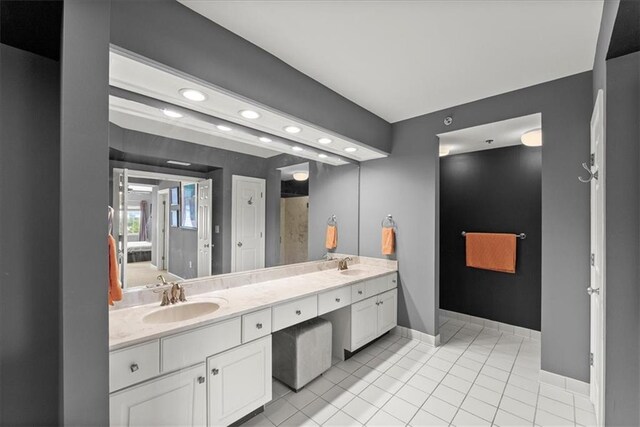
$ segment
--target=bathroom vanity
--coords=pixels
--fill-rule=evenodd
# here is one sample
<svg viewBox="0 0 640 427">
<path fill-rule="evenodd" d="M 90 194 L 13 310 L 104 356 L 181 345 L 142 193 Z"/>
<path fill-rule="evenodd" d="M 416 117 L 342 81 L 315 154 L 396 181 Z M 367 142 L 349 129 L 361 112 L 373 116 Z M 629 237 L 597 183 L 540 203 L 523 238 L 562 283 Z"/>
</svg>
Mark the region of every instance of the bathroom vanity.
<svg viewBox="0 0 640 427">
<path fill-rule="evenodd" d="M 110 311 L 110 425 L 134 426 L 164 424 L 188 426 L 195 425 L 219 426 L 232 424 L 260 408 L 271 400 L 271 333 L 318 316 L 328 319 L 333 323 L 333 354 L 342 359 L 396 326 L 397 316 L 397 264 L 393 261 L 359 259 L 345 271 L 334 269 L 335 262 L 309 263 L 230 275 L 237 281 L 253 281 L 245 285 L 190 295 L 190 282 L 185 283 L 188 301 L 160 308 L 159 302 Z M 191 291 L 201 291 L 207 287 L 207 281 L 200 280 Z M 145 290 L 146 296 L 153 295 L 159 301 L 158 295 Z M 213 279 L 224 283 L 223 275 Z"/>
</svg>

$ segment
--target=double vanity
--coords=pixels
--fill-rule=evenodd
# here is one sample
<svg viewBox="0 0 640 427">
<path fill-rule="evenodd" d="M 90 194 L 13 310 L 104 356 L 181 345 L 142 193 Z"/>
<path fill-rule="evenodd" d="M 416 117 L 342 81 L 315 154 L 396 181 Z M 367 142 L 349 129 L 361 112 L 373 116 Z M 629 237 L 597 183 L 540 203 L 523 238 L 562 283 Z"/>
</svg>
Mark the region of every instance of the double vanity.
<svg viewBox="0 0 640 427">
<path fill-rule="evenodd" d="M 229 425 L 258 410 L 272 399 L 272 366 L 271 333 L 316 317 L 331 320 L 333 329 L 333 356 L 343 359 L 397 325 L 397 262 L 356 257 L 346 270 L 337 270 L 337 261 L 312 262 L 220 276 L 184 283 L 187 301 L 161 307 L 159 289 L 144 289 L 129 298 L 145 302 L 153 298 L 156 302 L 122 308 L 110 310 L 110 417 L 112 425 L 125 426 L 158 425 L 199 425 L 220 426 Z"/>
</svg>

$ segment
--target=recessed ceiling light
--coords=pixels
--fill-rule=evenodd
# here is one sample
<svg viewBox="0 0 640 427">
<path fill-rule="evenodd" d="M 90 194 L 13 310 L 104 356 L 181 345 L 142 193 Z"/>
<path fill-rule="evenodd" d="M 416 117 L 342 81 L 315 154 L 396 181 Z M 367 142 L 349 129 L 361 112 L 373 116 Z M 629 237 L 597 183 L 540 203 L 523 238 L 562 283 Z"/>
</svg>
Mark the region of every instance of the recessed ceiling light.
<svg viewBox="0 0 640 427">
<path fill-rule="evenodd" d="M 207 99 L 207 96 L 203 93 L 194 89 L 184 88 L 179 91 L 182 96 L 187 99 L 193 101 L 199 102 L 203 101 Z"/>
<path fill-rule="evenodd" d="M 243 110 L 238 113 L 243 117 L 249 119 L 256 119 L 262 116 L 257 112 L 252 110 Z"/>
<path fill-rule="evenodd" d="M 521 137 L 521 141 L 524 145 L 532 147 L 537 147 L 542 145 L 542 134 L 541 129 L 536 129 L 524 133 Z"/>
<path fill-rule="evenodd" d="M 192 163 L 177 161 L 173 160 L 169 160 L 165 163 L 171 164 L 183 166 L 190 166 L 191 164 Z"/>
<path fill-rule="evenodd" d="M 328 155 L 324 154 L 325 153 L 321 153 L 317 155 L 319 156 L 317 157 L 325 159 L 328 158 Z"/>
<path fill-rule="evenodd" d="M 265 143 L 269 143 L 273 141 L 270 138 L 266 137 L 259 137 L 259 141 Z"/>
<path fill-rule="evenodd" d="M 166 108 L 162 110 L 163 114 L 171 118 L 182 118 L 183 116 L 182 114 L 174 110 L 168 109 L 167 110 Z"/>
<path fill-rule="evenodd" d="M 439 156 L 442 157 L 447 155 L 450 153 L 450 149 L 449 147 L 441 146 L 439 149 Z"/>
<path fill-rule="evenodd" d="M 216 128 L 221 131 L 226 132 L 228 132 L 232 130 L 233 129 L 225 125 L 217 125 Z"/>
<path fill-rule="evenodd" d="M 294 151 L 299 152 L 303 151 L 303 148 L 297 146 L 293 146 L 292 149 Z"/>
<path fill-rule="evenodd" d="M 357 148 L 353 147 L 348 147 L 343 150 L 346 152 L 352 153 L 357 151 Z"/>
<path fill-rule="evenodd" d="M 324 137 L 323 138 L 319 138 L 318 141 L 321 144 L 329 144 L 333 142 L 332 139 Z"/>
<path fill-rule="evenodd" d="M 309 173 L 305 171 L 297 171 L 299 172 L 294 172 L 292 175 L 295 181 L 304 181 L 308 179 L 309 175 Z"/>
<path fill-rule="evenodd" d="M 288 133 L 292 134 L 296 134 L 302 131 L 303 130 L 299 127 L 290 125 L 291 126 L 288 126 L 284 127 L 284 130 Z"/>
<path fill-rule="evenodd" d="M 148 192 L 148 193 L 152 192 L 152 188 L 151 186 L 143 185 L 134 185 L 130 184 L 127 188 L 131 191 L 140 192 Z"/>
</svg>

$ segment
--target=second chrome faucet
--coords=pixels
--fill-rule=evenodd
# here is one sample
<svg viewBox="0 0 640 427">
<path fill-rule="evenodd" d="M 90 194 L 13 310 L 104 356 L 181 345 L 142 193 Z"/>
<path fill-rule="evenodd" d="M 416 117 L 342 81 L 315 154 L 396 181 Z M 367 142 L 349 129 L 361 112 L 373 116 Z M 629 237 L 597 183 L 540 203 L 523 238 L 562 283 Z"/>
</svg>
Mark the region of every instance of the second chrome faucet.
<svg viewBox="0 0 640 427">
<path fill-rule="evenodd" d="M 170 289 L 165 289 L 162 294 L 161 306 L 165 306 L 170 304 L 174 304 L 178 302 L 187 302 L 184 287 L 177 282 L 173 282 Z M 161 274 L 157 278 L 162 281 L 162 285 L 166 285 L 169 284 Z"/>
</svg>

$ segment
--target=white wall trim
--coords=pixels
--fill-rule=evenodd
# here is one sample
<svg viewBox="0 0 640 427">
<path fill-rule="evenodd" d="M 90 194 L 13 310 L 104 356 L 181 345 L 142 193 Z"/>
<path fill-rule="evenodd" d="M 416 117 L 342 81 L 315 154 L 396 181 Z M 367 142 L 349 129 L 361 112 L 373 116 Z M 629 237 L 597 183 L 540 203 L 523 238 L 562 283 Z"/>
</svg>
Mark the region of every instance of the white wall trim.
<svg viewBox="0 0 640 427">
<path fill-rule="evenodd" d="M 499 322 L 465 314 L 447 310 L 439 309 L 440 318 L 456 319 L 461 321 L 478 325 L 488 328 L 498 330 L 503 333 L 510 334 L 527 338 L 537 341 L 541 341 L 541 332 L 534 330 Z"/>
<path fill-rule="evenodd" d="M 548 371 L 540 370 L 539 378 L 540 382 L 562 388 L 570 392 L 580 394 L 589 397 L 590 391 L 590 383 L 585 382 L 553 373 Z"/>
<path fill-rule="evenodd" d="M 419 340 L 434 347 L 440 346 L 440 334 L 434 336 L 409 328 L 401 326 L 395 326 L 390 332 L 395 335 L 399 335 L 404 338 L 415 339 Z"/>
</svg>

